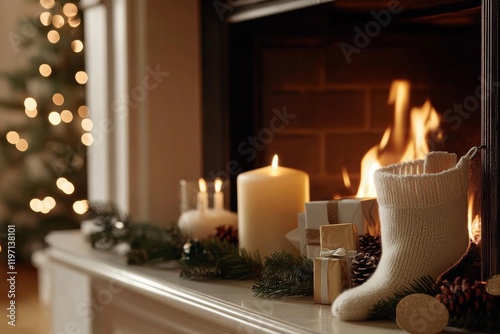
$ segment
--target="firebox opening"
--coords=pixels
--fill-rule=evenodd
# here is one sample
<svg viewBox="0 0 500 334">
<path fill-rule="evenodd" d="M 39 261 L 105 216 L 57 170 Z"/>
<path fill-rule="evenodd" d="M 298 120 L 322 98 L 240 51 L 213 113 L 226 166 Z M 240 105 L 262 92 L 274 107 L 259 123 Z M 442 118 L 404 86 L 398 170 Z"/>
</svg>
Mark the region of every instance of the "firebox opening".
<svg viewBox="0 0 500 334">
<path fill-rule="evenodd" d="M 480 74 L 481 44 L 480 7 L 465 8 L 449 6 L 446 11 L 427 8 L 405 10 L 403 6 L 384 19 L 379 16 L 390 11 L 383 8 L 375 9 L 345 7 L 345 1 L 338 1 L 228 26 L 230 145 L 230 157 L 243 171 L 270 164 L 273 154 L 278 154 L 283 165 L 309 172 L 311 183 L 311 200 L 322 200 L 340 196 L 355 195 L 360 182 L 361 172 L 360 167 L 363 156 L 372 147 L 379 144 L 387 128 L 394 123 L 394 106 L 388 103 L 391 84 L 395 79 L 404 79 L 411 83 L 409 107 L 421 107 L 428 99 L 439 116 L 439 128 L 427 135 L 430 150 L 444 150 L 462 155 L 472 146 L 480 144 Z M 474 177 L 480 180 L 478 167 Z M 351 186 L 346 186 L 346 172 Z M 403 131 L 410 132 L 409 123 Z"/>
</svg>

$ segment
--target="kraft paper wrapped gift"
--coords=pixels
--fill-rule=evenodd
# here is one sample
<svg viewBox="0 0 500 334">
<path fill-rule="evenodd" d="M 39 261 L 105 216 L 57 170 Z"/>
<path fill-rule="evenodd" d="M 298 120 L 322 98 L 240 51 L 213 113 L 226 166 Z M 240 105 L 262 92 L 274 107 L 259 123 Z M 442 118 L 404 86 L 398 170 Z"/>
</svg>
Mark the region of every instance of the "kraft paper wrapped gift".
<svg viewBox="0 0 500 334">
<path fill-rule="evenodd" d="M 314 259 L 314 302 L 320 304 L 331 305 L 338 295 L 349 288 L 349 277 L 347 260 L 343 258 L 336 258 L 320 257 Z"/>
<path fill-rule="evenodd" d="M 327 201 L 316 201 L 305 203 L 305 219 L 303 230 L 299 220 L 299 229 L 301 236 L 301 240 L 300 244 L 301 254 L 308 256 L 313 254 L 307 254 L 313 249 L 317 250 L 319 243 L 319 226 L 331 224 L 351 223 L 356 226 L 358 234 L 370 233 L 372 235 L 380 234 L 380 225 L 378 211 L 378 204 L 375 198 L 350 198 L 346 199 Z M 312 246 L 308 249 L 307 245 Z"/>
<path fill-rule="evenodd" d="M 320 226 L 320 237 L 321 257 L 314 258 L 314 303 L 330 305 L 340 293 L 350 287 L 350 259 L 356 256 L 357 252 L 357 238 L 356 227 L 352 224 L 338 224 L 334 225 L 328 225 Z"/>
</svg>

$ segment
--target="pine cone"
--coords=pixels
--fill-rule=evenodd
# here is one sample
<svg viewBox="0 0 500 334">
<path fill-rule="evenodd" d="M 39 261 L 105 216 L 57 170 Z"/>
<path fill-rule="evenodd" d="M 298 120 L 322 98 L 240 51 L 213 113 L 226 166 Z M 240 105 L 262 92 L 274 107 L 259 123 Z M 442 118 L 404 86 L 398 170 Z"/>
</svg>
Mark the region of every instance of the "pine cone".
<svg viewBox="0 0 500 334">
<path fill-rule="evenodd" d="M 382 252 L 382 248 L 380 235 L 373 236 L 368 233 L 365 234 L 358 237 L 359 243 L 359 253 L 369 253 L 373 256 L 379 258 L 380 258 Z"/>
<path fill-rule="evenodd" d="M 350 265 L 352 286 L 354 287 L 358 286 L 362 284 L 371 277 L 376 268 L 378 264 L 379 259 L 377 257 L 373 256 L 369 253 L 358 253 L 358 255 L 352 260 Z"/>
<path fill-rule="evenodd" d="M 230 226 L 226 227 L 225 225 L 221 225 L 216 228 L 216 231 L 213 237 L 218 238 L 222 241 L 226 240 L 227 241 L 232 244 L 237 245 L 238 243 L 238 230 L 232 226 Z"/>
<path fill-rule="evenodd" d="M 458 277 L 452 282 L 445 280 L 441 283 L 440 290 L 441 292 L 435 297 L 439 300 L 447 307 L 450 313 L 450 317 L 455 317 L 459 318 L 464 316 L 490 312 L 495 309 L 495 298 L 487 293 L 485 288 L 486 284 L 478 281 L 471 285 L 468 279 Z"/>
</svg>

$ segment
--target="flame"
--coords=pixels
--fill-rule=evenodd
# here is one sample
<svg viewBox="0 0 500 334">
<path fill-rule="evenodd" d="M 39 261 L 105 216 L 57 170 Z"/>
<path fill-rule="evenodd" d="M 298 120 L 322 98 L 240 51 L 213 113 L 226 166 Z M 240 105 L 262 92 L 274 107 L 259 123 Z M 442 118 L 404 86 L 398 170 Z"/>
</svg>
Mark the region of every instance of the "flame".
<svg viewBox="0 0 500 334">
<path fill-rule="evenodd" d="M 468 201 L 468 222 L 469 238 L 476 244 L 480 244 L 481 238 L 481 218 L 479 214 L 475 210 L 475 198 L 474 193 L 470 193 Z"/>
<path fill-rule="evenodd" d="M 216 180 L 215 178 L 214 184 L 215 192 L 218 193 L 221 191 L 222 185 L 222 180 L 218 178 Z"/>
<path fill-rule="evenodd" d="M 278 156 L 276 153 L 273 157 L 272 162 L 272 169 L 275 170 L 278 168 Z"/>
<path fill-rule="evenodd" d="M 206 182 L 203 178 L 199 178 L 199 188 L 200 192 L 205 193 L 207 192 L 207 186 Z"/>
<path fill-rule="evenodd" d="M 346 189 L 350 190 L 351 188 L 351 181 L 346 168 L 344 167 L 346 166 L 342 166 L 341 170 L 344 184 L 346 188 Z"/>
<path fill-rule="evenodd" d="M 426 139 L 429 133 L 436 130 L 439 126 L 440 118 L 428 99 L 421 107 L 414 107 L 410 109 L 410 91 L 411 87 L 409 81 L 403 80 L 396 80 L 392 82 L 388 103 L 394 105 L 394 124 L 386 130 L 379 144 L 371 148 L 364 156 L 361 163 L 361 180 L 356 197 L 376 197 L 373 177 L 375 172 L 378 168 L 403 161 L 415 159 L 422 159 L 429 151 Z"/>
</svg>

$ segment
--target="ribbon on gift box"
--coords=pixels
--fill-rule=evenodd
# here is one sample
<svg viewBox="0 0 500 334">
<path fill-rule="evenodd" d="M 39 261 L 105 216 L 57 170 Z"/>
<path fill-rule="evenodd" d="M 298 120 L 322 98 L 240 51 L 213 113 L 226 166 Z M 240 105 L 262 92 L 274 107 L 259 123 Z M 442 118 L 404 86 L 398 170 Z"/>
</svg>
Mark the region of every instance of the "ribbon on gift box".
<svg viewBox="0 0 500 334">
<path fill-rule="evenodd" d="M 320 257 L 343 257 L 352 258 L 356 257 L 357 253 L 358 252 L 353 250 L 347 251 L 344 247 L 340 247 L 335 249 L 322 248 L 320 252 Z"/>
<path fill-rule="evenodd" d="M 339 222 L 338 215 L 339 210 L 338 207 L 338 200 L 332 200 L 326 202 L 327 214 L 328 224 L 336 224 Z M 306 245 L 319 245 L 320 238 L 319 229 L 313 229 L 305 228 L 305 237 Z"/>
<path fill-rule="evenodd" d="M 319 301 L 323 304 L 329 304 L 333 303 L 332 296 L 334 300 L 342 291 L 351 287 L 350 266 L 351 259 L 357 255 L 357 251 L 348 251 L 344 248 L 340 247 L 335 249 L 322 249 L 320 253 L 321 258 L 315 259 L 320 266 L 320 284 Z M 329 280 L 329 274 L 333 275 L 333 279 Z M 340 276 L 340 285 L 338 280 Z M 333 288 L 333 292 L 329 290 Z"/>
</svg>

